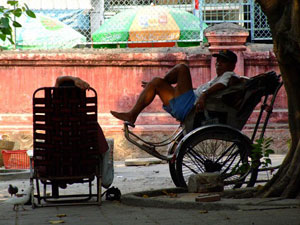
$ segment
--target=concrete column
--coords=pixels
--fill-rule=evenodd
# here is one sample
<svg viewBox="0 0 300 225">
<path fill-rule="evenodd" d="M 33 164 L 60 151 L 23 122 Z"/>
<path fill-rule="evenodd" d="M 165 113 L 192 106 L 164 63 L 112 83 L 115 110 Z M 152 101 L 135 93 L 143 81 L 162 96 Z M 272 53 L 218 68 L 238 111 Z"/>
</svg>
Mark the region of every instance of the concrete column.
<svg viewBox="0 0 300 225">
<path fill-rule="evenodd" d="M 91 0 L 92 8 L 93 10 L 91 14 L 91 33 L 93 33 L 103 24 L 104 20 L 104 0 Z"/>
<path fill-rule="evenodd" d="M 209 45 L 209 51 L 213 54 L 218 52 L 224 49 L 230 50 L 236 53 L 238 58 L 235 71 L 239 75 L 245 76 L 244 69 L 244 56 L 243 52 L 247 49 L 245 45 L 249 33 L 246 29 L 241 26 L 231 23 L 222 23 L 207 28 L 204 33 L 208 40 Z M 211 61 L 211 74 L 213 78 L 216 74 L 215 69 L 215 64 L 216 60 L 214 56 Z"/>
</svg>

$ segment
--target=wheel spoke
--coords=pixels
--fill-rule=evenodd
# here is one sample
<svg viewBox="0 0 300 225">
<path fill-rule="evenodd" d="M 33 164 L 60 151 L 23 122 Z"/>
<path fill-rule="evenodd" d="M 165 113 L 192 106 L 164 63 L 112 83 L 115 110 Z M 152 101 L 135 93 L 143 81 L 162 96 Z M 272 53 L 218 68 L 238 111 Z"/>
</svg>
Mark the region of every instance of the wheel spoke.
<svg viewBox="0 0 300 225">
<path fill-rule="evenodd" d="M 227 159 L 223 161 L 222 167 L 225 167 L 226 165 L 227 169 L 223 171 L 226 172 L 227 172 L 228 169 L 231 168 L 232 164 L 234 163 L 236 159 L 239 155 L 239 152 L 238 151 L 230 155 L 228 156 L 230 157 L 225 158 Z M 239 159 L 237 164 L 239 164 L 241 160 L 242 159 Z"/>
<path fill-rule="evenodd" d="M 190 167 L 188 164 L 194 165 L 200 172 L 204 172 L 202 166 L 204 162 L 204 160 L 194 149 L 189 147 L 185 156 L 185 159 L 183 159 L 183 165 L 189 169 L 194 173 L 197 174 L 198 172 Z M 185 162 L 187 163 L 184 163 Z"/>
<path fill-rule="evenodd" d="M 227 174 L 227 173 L 229 170 L 230 169 L 234 168 L 230 166 L 232 165 L 234 161 L 232 161 L 228 167 L 227 165 L 227 167 L 223 172 L 223 174 Z M 231 176 L 233 175 L 230 173 L 229 172 L 227 177 L 226 175 L 226 179 L 227 178 Z M 236 165 L 239 165 L 241 161 L 242 160 L 238 160 L 238 164 L 237 162 Z"/>
<path fill-rule="evenodd" d="M 218 158 L 216 161 L 218 164 L 219 160 L 220 160 L 224 157 L 226 157 L 224 156 L 229 154 L 230 156 L 233 148 L 234 150 L 235 144 L 234 142 L 231 146 L 224 151 L 223 152 Z"/>
<path fill-rule="evenodd" d="M 198 152 L 193 149 L 195 148 L 188 147 L 188 153 L 189 153 L 195 157 L 200 163 L 204 163 L 205 160 L 204 159 Z"/>
<path fill-rule="evenodd" d="M 183 162 L 182 165 L 183 165 L 195 174 L 198 174 L 197 171 L 192 168 Z"/>
<path fill-rule="evenodd" d="M 197 174 L 207 172 L 219 171 L 224 179 L 225 181 L 233 180 L 233 187 L 240 187 L 242 184 L 242 180 L 240 178 L 244 179 L 241 174 L 233 174 L 232 170 L 240 165 L 247 159 L 247 153 L 246 151 L 249 147 L 251 142 L 232 129 L 221 127 L 217 127 L 213 129 L 209 128 L 200 132 L 192 138 L 187 140 L 187 141 L 179 153 L 176 162 L 177 176 L 182 186 L 186 186 L 188 178 L 191 174 Z M 241 180 L 239 184 L 234 181 L 237 181 Z"/>
</svg>

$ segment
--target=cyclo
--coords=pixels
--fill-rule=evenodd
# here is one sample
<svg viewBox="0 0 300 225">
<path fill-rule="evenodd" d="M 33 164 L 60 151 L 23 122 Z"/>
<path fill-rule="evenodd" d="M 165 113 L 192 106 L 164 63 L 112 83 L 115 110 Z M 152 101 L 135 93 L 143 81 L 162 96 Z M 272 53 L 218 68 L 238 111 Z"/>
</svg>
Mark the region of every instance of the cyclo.
<svg viewBox="0 0 300 225">
<path fill-rule="evenodd" d="M 209 98 L 206 103 L 204 112 L 196 113 L 195 109 L 191 110 L 184 121 L 171 136 L 166 139 L 156 143 L 146 141 L 132 131 L 129 127 L 136 127 L 128 122 L 124 122 L 124 133 L 127 140 L 146 152 L 155 157 L 168 162 L 171 176 L 174 183 L 177 187 L 186 187 L 188 182 L 189 175 L 207 172 L 218 172 L 220 173 L 225 185 L 230 185 L 235 188 L 241 187 L 244 184 L 249 187 L 254 186 L 257 180 L 258 172 L 262 170 L 259 159 L 254 159 L 251 154 L 253 149 L 252 145 L 259 129 L 261 126 L 260 137 L 258 138 L 263 138 L 273 107 L 277 95 L 283 83 L 275 72 L 271 71 L 266 73 L 260 74 L 251 78 L 236 78 L 228 88 L 217 93 Z M 241 131 L 256 107 L 261 102 L 260 110 L 251 138 L 250 138 Z M 168 146 L 167 155 L 160 154 L 157 148 L 165 146 Z M 248 164 L 252 165 L 245 170 L 239 169 Z"/>
</svg>

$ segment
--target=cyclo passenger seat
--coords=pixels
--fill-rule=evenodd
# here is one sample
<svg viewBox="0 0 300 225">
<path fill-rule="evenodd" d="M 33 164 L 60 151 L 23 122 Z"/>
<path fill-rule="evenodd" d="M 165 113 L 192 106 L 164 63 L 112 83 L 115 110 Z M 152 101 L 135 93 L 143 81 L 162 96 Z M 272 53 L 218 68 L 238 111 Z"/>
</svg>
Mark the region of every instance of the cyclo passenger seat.
<svg viewBox="0 0 300 225">
<path fill-rule="evenodd" d="M 243 128 L 256 106 L 261 100 L 263 96 L 273 95 L 280 83 L 280 76 L 273 71 L 265 73 L 249 78 L 243 77 L 235 77 L 231 79 L 227 88 L 207 98 L 204 112 L 195 113 L 195 107 L 190 111 L 182 125 L 187 133 L 196 128 L 204 125 L 220 123 L 221 124 L 225 124 L 241 130 Z"/>
</svg>

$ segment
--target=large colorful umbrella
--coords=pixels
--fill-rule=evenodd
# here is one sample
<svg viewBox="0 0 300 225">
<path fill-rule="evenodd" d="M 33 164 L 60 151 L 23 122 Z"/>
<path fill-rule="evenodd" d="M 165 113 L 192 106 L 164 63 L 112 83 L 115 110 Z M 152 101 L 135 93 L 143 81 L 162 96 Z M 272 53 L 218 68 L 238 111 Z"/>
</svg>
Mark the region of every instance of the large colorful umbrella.
<svg viewBox="0 0 300 225">
<path fill-rule="evenodd" d="M 179 46 L 190 46 L 199 45 L 202 35 L 200 32 L 200 22 L 198 18 L 192 14 L 182 10 L 159 6 L 146 6 L 124 11 L 114 16 L 107 21 L 96 31 L 92 35 L 92 39 L 96 48 L 103 47 L 116 47 L 119 43 L 121 47 L 125 47 L 127 42 L 129 47 L 173 46 L 174 46 L 176 41 Z M 203 23 L 203 29 L 207 27 L 207 25 Z M 139 43 L 129 43 L 131 42 L 141 42 Z"/>
<path fill-rule="evenodd" d="M 36 14 L 36 18 L 32 18 L 25 16 L 21 16 L 17 21 L 23 26 L 16 29 L 16 44 L 17 48 L 28 49 L 61 49 L 72 48 L 78 44 L 86 42 L 86 37 L 84 36 L 67 25 L 53 18 L 46 16 L 42 14 Z M 0 43 L 0 45 L 3 45 L 9 48 L 12 47 L 8 41 L 4 43 Z"/>
</svg>

